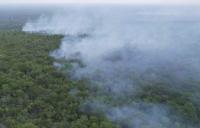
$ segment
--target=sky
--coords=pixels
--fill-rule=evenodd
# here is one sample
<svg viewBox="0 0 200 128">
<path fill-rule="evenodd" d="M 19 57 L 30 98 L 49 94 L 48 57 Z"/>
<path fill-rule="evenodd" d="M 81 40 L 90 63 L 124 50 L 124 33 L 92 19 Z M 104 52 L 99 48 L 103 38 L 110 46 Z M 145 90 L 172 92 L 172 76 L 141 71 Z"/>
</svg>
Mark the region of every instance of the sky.
<svg viewBox="0 0 200 128">
<path fill-rule="evenodd" d="M 200 6 L 200 0 L 0 0 L 0 4 L 54 4 L 71 3 L 83 3 L 87 4 L 89 3 L 93 4 L 98 3 L 106 3 L 123 4 L 123 3 L 126 4 L 173 4 L 178 5 L 176 4 L 180 5 L 184 4 L 186 5 L 190 4 L 194 5 L 199 4 Z"/>
</svg>

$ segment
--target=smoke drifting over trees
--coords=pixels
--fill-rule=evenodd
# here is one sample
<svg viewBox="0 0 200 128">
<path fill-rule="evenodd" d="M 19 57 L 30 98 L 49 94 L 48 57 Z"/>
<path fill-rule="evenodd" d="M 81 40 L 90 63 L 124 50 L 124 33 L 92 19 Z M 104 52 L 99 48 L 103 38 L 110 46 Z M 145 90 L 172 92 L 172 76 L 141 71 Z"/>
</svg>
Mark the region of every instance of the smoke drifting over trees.
<svg viewBox="0 0 200 128">
<path fill-rule="evenodd" d="M 89 91 L 91 91 L 91 97 L 79 108 L 86 113 L 103 113 L 111 120 L 115 122 L 124 128 L 161 128 L 198 127 L 196 122 L 200 121 L 199 113 L 198 94 L 200 90 L 200 67 L 199 69 L 200 61 L 200 21 L 200 16 L 195 8 L 171 7 L 159 7 L 105 6 L 106 7 L 97 6 L 95 7 L 84 7 L 80 8 L 72 7 L 65 9 L 61 12 L 58 11 L 51 15 L 41 15 L 38 19 L 27 22 L 22 31 L 31 32 L 36 32 L 48 34 L 61 34 L 65 36 L 62 41 L 59 49 L 52 51 L 51 55 L 57 59 L 55 66 L 61 70 L 70 72 L 71 79 L 80 80 L 84 79 L 88 81 Z M 66 65 L 70 63 L 71 67 L 69 71 Z M 172 103 L 178 99 L 181 103 Z M 188 110 L 187 105 L 190 109 L 194 108 L 195 114 L 192 110 Z M 187 116 L 192 119 L 186 122 Z M 181 97 L 186 97 L 186 100 Z"/>
</svg>

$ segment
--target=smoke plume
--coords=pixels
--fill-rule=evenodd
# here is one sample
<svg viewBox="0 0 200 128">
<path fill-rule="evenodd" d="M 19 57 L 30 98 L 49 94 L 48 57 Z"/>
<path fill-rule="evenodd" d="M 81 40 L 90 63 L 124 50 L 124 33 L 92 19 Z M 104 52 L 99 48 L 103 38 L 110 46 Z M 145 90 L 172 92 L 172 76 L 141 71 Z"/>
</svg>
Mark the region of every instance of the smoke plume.
<svg viewBox="0 0 200 128">
<path fill-rule="evenodd" d="M 133 95 L 136 94 L 141 87 L 151 85 L 155 83 L 165 83 L 165 85 L 173 88 L 178 91 L 181 89 L 190 88 L 190 85 L 185 81 L 192 81 L 199 82 L 200 74 L 200 42 L 200 18 L 196 9 L 175 7 L 160 7 L 104 6 L 97 6 L 93 7 L 82 7 L 76 8 L 70 7 L 60 12 L 55 13 L 51 15 L 41 15 L 38 19 L 27 22 L 23 28 L 23 31 L 30 32 L 36 32 L 50 34 L 61 34 L 65 36 L 62 41 L 59 48 L 50 54 L 58 60 L 67 60 L 62 62 L 59 61 L 54 64 L 60 68 L 64 67 L 66 61 L 72 65 L 72 69 L 70 70 L 71 78 L 76 80 L 85 79 L 90 81 L 91 94 L 96 98 L 89 98 L 82 109 L 86 112 L 88 111 L 87 106 L 91 107 L 91 111 L 95 112 L 99 111 L 103 113 L 111 120 L 117 123 L 124 128 L 167 128 L 171 127 L 177 128 L 183 126 L 192 128 L 192 126 L 184 123 L 180 116 L 178 120 L 174 121 L 175 117 L 168 106 L 161 104 L 151 104 L 133 100 Z M 110 101 L 108 102 L 106 97 L 110 97 Z M 97 87 L 99 91 L 95 91 Z M 193 95 L 197 95 L 195 91 Z"/>
</svg>

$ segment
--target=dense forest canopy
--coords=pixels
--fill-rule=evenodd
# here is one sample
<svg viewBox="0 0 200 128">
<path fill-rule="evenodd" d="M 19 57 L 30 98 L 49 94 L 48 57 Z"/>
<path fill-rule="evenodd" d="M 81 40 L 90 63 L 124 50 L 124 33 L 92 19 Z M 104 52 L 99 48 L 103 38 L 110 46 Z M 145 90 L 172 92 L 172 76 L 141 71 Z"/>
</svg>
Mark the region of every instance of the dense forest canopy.
<svg viewBox="0 0 200 128">
<path fill-rule="evenodd" d="M 87 78 L 75 79 L 70 76 L 73 71 L 73 64 L 76 63 L 81 68 L 86 66 L 81 60 L 75 59 L 68 60 L 61 58 L 56 58 L 52 56 L 52 52 L 59 48 L 62 40 L 73 40 L 78 37 L 78 41 L 91 36 L 86 34 L 81 34 L 77 36 L 69 36 L 58 34 L 49 35 L 46 33 L 28 33 L 22 31 L 22 27 L 29 18 L 38 16 L 38 12 L 24 15 L 20 11 L 17 15 L 12 13 L 6 16 L 1 14 L 0 25 L 0 128 L 131 128 L 140 118 L 144 124 L 138 124 L 144 128 L 152 128 L 154 121 L 161 122 L 155 128 L 198 128 L 200 121 L 200 105 L 197 100 L 191 97 L 200 90 L 199 86 L 200 82 L 191 80 L 186 80 L 182 82 L 181 88 L 173 84 L 181 84 L 173 82 L 174 78 L 167 73 L 158 79 L 152 81 L 145 78 L 151 74 L 151 70 L 142 75 L 132 74 L 131 78 L 140 85 L 136 92 L 130 93 L 130 92 L 122 94 L 124 96 L 115 95 L 110 89 L 104 90 L 98 86 L 91 86 L 94 84 Z M 117 56 L 112 56 L 111 61 L 115 62 L 120 58 Z M 157 117 L 163 119 L 153 119 L 155 114 L 162 115 Z M 162 108 L 166 108 L 167 111 L 162 111 Z M 145 122 L 146 120 L 150 121 L 153 120 L 152 122 Z M 114 120 L 111 116 L 115 115 Z M 98 85 L 102 83 L 94 83 Z M 98 78 L 101 79 L 101 74 Z M 164 69 L 162 71 L 168 71 Z M 134 128 L 138 128 L 136 125 Z M 119 111 L 119 106 L 121 107 Z"/>
</svg>

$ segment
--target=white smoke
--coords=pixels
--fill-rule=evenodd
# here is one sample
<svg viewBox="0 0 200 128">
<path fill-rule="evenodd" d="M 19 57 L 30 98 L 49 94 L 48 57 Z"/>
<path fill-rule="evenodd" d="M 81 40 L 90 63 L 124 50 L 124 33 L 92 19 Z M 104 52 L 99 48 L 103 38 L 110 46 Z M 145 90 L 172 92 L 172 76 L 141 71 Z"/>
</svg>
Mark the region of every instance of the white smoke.
<svg viewBox="0 0 200 128">
<path fill-rule="evenodd" d="M 200 42 L 199 44 L 200 28 L 199 15 L 192 12 L 186 13 L 188 10 L 174 9 L 168 9 L 140 7 L 106 7 L 87 7 L 76 9 L 66 9 L 64 12 L 52 15 L 44 15 L 33 21 L 28 22 L 24 27 L 23 30 L 29 32 L 37 32 L 51 34 L 61 34 L 66 36 L 62 41 L 60 48 L 54 51 L 51 55 L 59 59 L 73 60 L 74 69 L 71 76 L 76 79 L 86 78 L 92 81 L 90 86 L 98 86 L 103 92 L 96 95 L 101 96 L 108 95 L 114 98 L 126 97 L 128 100 L 132 94 L 140 87 L 139 81 L 146 81 L 165 80 L 165 76 L 170 74 L 171 84 L 173 85 L 188 80 L 199 80 L 200 76 L 200 60 L 199 56 L 200 52 Z M 139 128 L 146 124 L 146 127 L 150 128 L 153 127 L 160 128 L 163 123 L 161 118 L 164 117 L 169 118 L 165 109 L 166 108 L 160 109 L 160 107 L 154 107 L 147 113 L 141 116 L 134 112 L 144 113 L 144 110 L 140 110 L 132 104 L 124 104 L 124 107 L 116 106 L 111 106 L 112 109 L 105 113 L 107 116 L 114 121 L 119 122 L 123 120 L 130 119 L 130 124 L 126 127 Z M 179 127 L 172 125 L 171 121 L 164 123 L 166 127 Z M 82 64 L 76 62 L 78 60 L 80 60 Z M 182 84 L 178 84 L 177 86 L 182 86 Z"/>
</svg>

